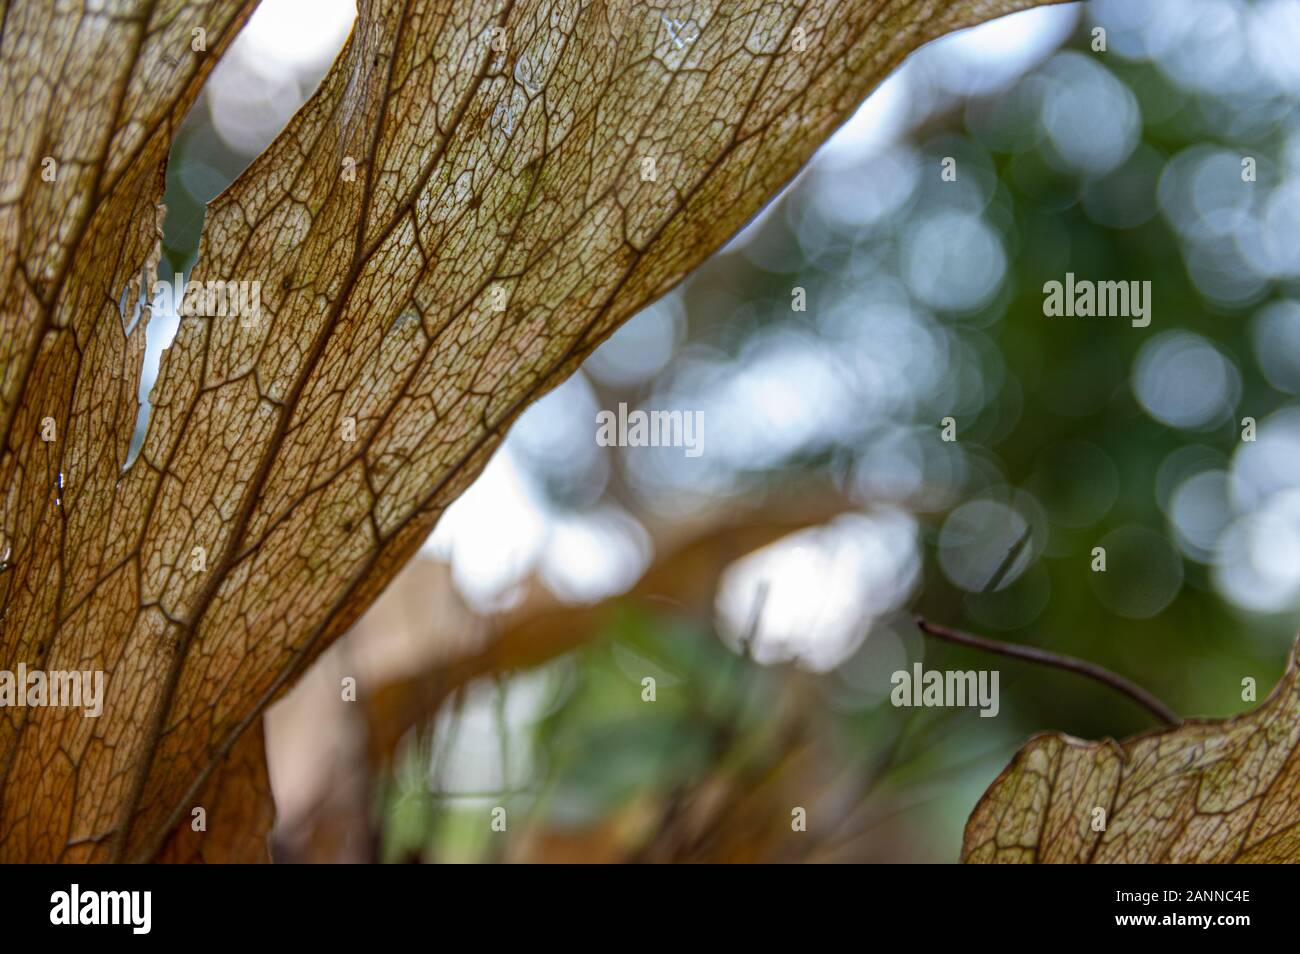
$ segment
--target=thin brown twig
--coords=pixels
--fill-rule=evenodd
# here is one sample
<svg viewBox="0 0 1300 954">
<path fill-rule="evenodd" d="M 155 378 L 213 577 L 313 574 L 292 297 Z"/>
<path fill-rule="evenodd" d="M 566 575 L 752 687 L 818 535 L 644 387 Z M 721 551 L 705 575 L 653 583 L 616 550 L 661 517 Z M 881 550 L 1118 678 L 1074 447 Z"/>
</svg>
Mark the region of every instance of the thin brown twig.
<svg viewBox="0 0 1300 954">
<path fill-rule="evenodd" d="M 923 633 L 956 644 L 1071 671 L 1102 683 L 1124 694 L 1169 726 L 1178 726 L 1182 720 L 1171 708 L 1147 690 L 1126 678 L 1092 662 L 1034 647 L 1000 642 L 932 623 L 918 616 L 915 623 Z"/>
</svg>

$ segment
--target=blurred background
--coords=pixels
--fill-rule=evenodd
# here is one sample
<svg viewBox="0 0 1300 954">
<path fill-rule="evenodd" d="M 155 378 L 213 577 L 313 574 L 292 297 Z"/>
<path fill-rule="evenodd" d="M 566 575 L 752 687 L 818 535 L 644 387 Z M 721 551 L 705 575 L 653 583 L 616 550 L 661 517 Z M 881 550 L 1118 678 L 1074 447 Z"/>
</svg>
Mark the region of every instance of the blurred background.
<svg viewBox="0 0 1300 954">
<path fill-rule="evenodd" d="M 758 218 L 676 290 L 625 325 L 573 377 L 526 412 L 479 479 L 374 607 L 267 716 L 268 744 L 279 818 L 273 854 L 284 861 L 954 861 L 974 802 L 1028 736 L 1041 730 L 1119 737 L 1155 727 L 1151 715 L 1106 688 L 1061 672 L 926 640 L 914 617 L 1087 658 L 1135 679 L 1187 717 L 1245 712 L 1241 681 L 1254 678 L 1261 699 L 1279 676 L 1300 610 L 1300 64 L 1300 1 L 1102 0 L 1025 12 L 932 43 L 907 60 Z M 208 202 L 271 140 L 323 76 L 354 18 L 351 0 L 265 0 L 187 121 L 169 168 L 163 273 L 191 270 Z M 894 708 L 889 677 L 919 661 L 928 669 L 999 669 L 1001 710 Z M 1153 320 L 1044 318 L 1043 284 L 1077 278 L 1152 282 Z M 596 446 L 596 412 L 628 407 L 704 412 L 704 450 Z M 177 318 L 155 313 L 141 396 L 145 400 Z M 1095 546 L 1107 549 L 1106 573 L 1090 570 Z M 1242 440 L 1242 418 L 1257 421 L 1256 440 Z M 356 701 L 341 701 L 343 680 L 355 679 Z M 956 181 L 940 176 L 944 158 L 955 158 Z M 948 416 L 958 440 L 940 440 Z"/>
</svg>

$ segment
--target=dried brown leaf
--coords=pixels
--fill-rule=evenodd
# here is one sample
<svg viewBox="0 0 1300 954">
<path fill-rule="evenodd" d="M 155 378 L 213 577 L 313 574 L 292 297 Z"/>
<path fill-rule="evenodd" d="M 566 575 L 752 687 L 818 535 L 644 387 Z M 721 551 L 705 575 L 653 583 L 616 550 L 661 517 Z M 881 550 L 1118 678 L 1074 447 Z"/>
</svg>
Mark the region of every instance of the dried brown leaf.
<svg viewBox="0 0 1300 954">
<path fill-rule="evenodd" d="M 1123 863 L 1296 863 L 1300 858 L 1300 643 L 1298 639 L 1279 685 L 1252 713 L 1223 720 L 1189 720 L 1177 727 L 1119 741 L 1086 742 L 1056 733 L 1037 736 L 1024 746 L 978 803 L 967 824 L 963 848 L 964 862 Z M 1104 830 L 1094 830 L 1094 820 L 1104 821 Z"/>
<path fill-rule="evenodd" d="M 253 3 L 124 0 L 111 10 L 36 0 L 0 5 L 0 127 L 5 135 L 0 234 L 4 310 L 0 318 L 0 557 L 3 664 L 105 670 L 108 696 L 101 719 L 51 707 L 0 713 L 0 860 L 151 860 L 265 707 L 370 604 L 481 467 L 519 411 L 570 373 L 618 324 L 676 283 L 759 209 L 906 53 L 939 33 L 1031 5 L 1033 0 L 951 0 L 632 2 L 365 0 L 349 42 L 319 89 L 267 151 L 210 207 L 194 281 L 260 282 L 259 319 L 187 316 L 163 361 L 142 453 L 126 471 L 147 317 L 131 326 L 139 281 L 151 282 L 166 154 L 176 126 Z M 191 51 L 194 28 L 206 29 L 207 53 Z M 40 178 L 46 155 L 58 163 L 55 182 Z M 40 439 L 46 417 L 58 438 Z"/>
<path fill-rule="evenodd" d="M 269 844 L 275 817 L 275 805 L 271 790 L 262 720 L 258 719 L 233 746 L 195 801 L 204 811 L 201 820 L 193 814 L 174 829 L 154 860 L 166 863 L 265 863 L 270 861 Z"/>
</svg>

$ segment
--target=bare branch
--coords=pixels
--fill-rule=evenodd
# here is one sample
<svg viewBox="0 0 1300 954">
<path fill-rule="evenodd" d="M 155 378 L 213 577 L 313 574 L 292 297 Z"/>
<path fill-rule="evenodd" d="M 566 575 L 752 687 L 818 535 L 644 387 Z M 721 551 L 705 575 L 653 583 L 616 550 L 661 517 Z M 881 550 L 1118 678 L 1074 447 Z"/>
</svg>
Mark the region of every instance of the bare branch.
<svg viewBox="0 0 1300 954">
<path fill-rule="evenodd" d="M 1124 694 L 1154 715 L 1166 725 L 1177 726 L 1183 721 L 1171 708 L 1148 691 L 1122 676 L 1091 662 L 1037 648 L 1000 642 L 932 623 L 918 616 L 915 623 L 923 633 L 956 644 L 1053 667 L 1080 674 L 1106 685 Z"/>
</svg>

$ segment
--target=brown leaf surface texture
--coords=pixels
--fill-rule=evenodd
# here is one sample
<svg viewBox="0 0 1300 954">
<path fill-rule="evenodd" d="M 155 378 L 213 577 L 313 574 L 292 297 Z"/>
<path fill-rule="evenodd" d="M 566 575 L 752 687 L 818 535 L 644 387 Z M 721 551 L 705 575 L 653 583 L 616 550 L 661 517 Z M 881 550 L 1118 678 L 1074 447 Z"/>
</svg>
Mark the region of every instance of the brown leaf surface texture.
<svg viewBox="0 0 1300 954">
<path fill-rule="evenodd" d="M 1300 640 L 1296 642 L 1279 685 L 1253 712 L 1223 720 L 1189 720 L 1177 727 L 1117 741 L 1086 742 L 1060 734 L 1040 734 L 1024 746 L 978 803 L 966 826 L 962 860 L 975 863 L 1296 863 L 1300 856 Z M 1093 830 L 1098 808 L 1104 811 L 1104 831 Z"/>
<path fill-rule="evenodd" d="M 0 6 L 4 178 L 0 214 L 4 312 L 0 323 L 1 665 L 106 671 L 104 716 L 50 707 L 0 712 L 0 860 L 151 860 L 268 703 L 368 606 L 481 467 L 519 411 L 565 377 L 621 322 L 671 287 L 761 208 L 907 52 L 941 33 L 1034 4 L 1032 0 L 725 1 L 685 3 L 368 0 L 344 49 L 319 89 L 278 138 L 210 208 L 193 281 L 260 282 L 260 313 L 238 317 L 186 316 L 163 359 L 142 453 L 126 470 L 148 312 L 134 322 L 132 302 L 153 283 L 165 159 L 176 126 L 253 3 L 143 0 L 81 6 L 49 0 Z M 193 28 L 207 30 L 207 53 L 191 52 Z M 57 181 L 42 181 L 44 157 L 57 160 Z M 58 438 L 40 439 L 46 417 Z"/>
<path fill-rule="evenodd" d="M 172 832 L 153 860 L 164 863 L 266 863 L 270 861 L 270 839 L 275 820 L 275 806 L 269 777 L 263 721 L 260 717 L 244 733 L 209 777 L 203 789 L 193 802 L 205 810 L 201 820 L 191 812 Z"/>
</svg>

